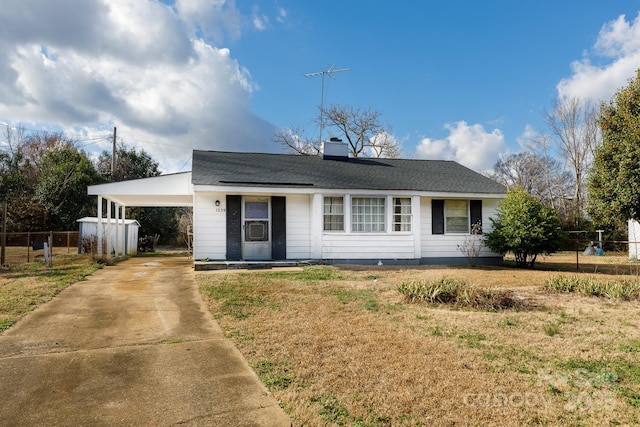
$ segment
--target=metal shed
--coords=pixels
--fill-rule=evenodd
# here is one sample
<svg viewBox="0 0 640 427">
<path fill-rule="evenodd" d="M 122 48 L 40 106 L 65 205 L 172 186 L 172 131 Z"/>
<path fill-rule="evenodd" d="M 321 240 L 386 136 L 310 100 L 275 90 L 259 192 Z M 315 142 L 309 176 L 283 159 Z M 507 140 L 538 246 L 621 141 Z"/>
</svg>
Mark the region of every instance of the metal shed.
<svg viewBox="0 0 640 427">
<path fill-rule="evenodd" d="M 103 238 L 103 241 L 106 247 L 111 249 L 117 253 L 123 253 L 127 255 L 137 255 L 139 221 L 132 219 L 124 219 L 124 227 L 120 226 L 122 221 L 116 227 L 116 220 L 107 218 L 101 218 Z M 98 217 L 85 217 L 77 220 L 79 225 L 78 248 L 79 253 L 83 253 L 83 242 L 97 242 L 98 228 Z"/>
</svg>

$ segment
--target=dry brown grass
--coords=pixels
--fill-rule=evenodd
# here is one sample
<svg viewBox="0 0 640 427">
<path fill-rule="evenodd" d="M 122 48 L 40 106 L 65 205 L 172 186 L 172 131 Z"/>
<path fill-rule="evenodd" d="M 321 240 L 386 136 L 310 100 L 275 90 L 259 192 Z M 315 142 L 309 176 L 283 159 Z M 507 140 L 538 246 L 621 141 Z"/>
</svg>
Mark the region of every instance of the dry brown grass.
<svg viewBox="0 0 640 427">
<path fill-rule="evenodd" d="M 197 279 L 223 329 L 227 332 L 298 425 L 350 425 L 354 426 L 397 425 L 599 425 L 639 423 L 640 391 L 640 304 L 545 292 L 541 285 L 560 270 L 575 272 L 575 253 L 547 257 L 535 271 L 502 268 L 426 267 L 314 267 L 301 272 L 198 274 Z M 444 277 L 460 278 L 474 285 L 510 289 L 534 308 L 493 312 L 455 309 L 447 307 L 405 303 L 395 287 L 403 281 Z M 629 265 L 623 256 L 580 258 L 584 272 L 577 273 L 605 278 L 625 273 L 635 275 L 635 265 Z"/>
</svg>

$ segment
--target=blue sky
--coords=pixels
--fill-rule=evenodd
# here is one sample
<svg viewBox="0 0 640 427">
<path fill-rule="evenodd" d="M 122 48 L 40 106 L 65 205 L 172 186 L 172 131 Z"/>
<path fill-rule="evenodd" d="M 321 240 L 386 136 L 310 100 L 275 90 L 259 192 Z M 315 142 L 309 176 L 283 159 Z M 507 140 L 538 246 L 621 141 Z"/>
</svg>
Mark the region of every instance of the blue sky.
<svg viewBox="0 0 640 427">
<path fill-rule="evenodd" d="M 42 0 L 8 0 L 0 12 L 0 124 L 38 130 L 62 130 L 90 153 L 108 149 L 112 126 L 117 126 L 121 141 L 149 152 L 166 172 L 189 169 L 190 149 L 282 152 L 272 140 L 273 130 L 298 124 L 310 128 L 320 100 L 321 77 L 304 77 L 305 73 L 324 70 L 333 64 L 351 71 L 335 74 L 335 80 L 325 77 L 325 105 L 338 103 L 379 110 L 403 148 L 403 157 L 454 159 L 476 170 L 490 170 L 501 153 L 520 151 L 522 142 L 545 130 L 544 114 L 560 96 L 575 96 L 595 102 L 608 99 L 640 68 L 640 0 L 518 1 L 381 2 L 357 0 L 291 1 L 167 0 L 161 3 L 149 0 L 70 0 L 54 2 Z"/>
</svg>

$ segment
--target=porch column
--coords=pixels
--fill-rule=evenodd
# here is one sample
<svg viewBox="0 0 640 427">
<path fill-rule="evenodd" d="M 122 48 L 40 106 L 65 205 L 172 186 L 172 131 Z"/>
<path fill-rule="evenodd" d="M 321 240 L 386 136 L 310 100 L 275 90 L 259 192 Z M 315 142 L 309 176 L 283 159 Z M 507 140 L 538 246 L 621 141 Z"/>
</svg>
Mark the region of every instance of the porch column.
<svg viewBox="0 0 640 427">
<path fill-rule="evenodd" d="M 112 201 L 109 199 L 107 199 L 107 214 L 106 237 L 107 241 L 106 248 L 106 256 L 110 258 L 113 248 L 113 244 L 112 235 L 113 231 L 112 226 Z"/>
<path fill-rule="evenodd" d="M 322 230 L 323 218 L 323 194 L 314 194 L 311 205 L 311 258 L 316 259 L 322 259 L 322 238 L 323 234 Z"/>
<path fill-rule="evenodd" d="M 422 235 L 421 213 L 420 209 L 421 205 L 420 200 L 420 196 L 413 196 L 411 199 L 412 228 L 412 232 L 414 237 L 414 255 L 416 259 L 422 259 L 422 243 L 421 239 Z"/>
<path fill-rule="evenodd" d="M 115 203 L 115 237 L 114 235 L 115 243 L 115 255 L 117 258 L 120 254 L 120 205 L 117 203 Z"/>
<path fill-rule="evenodd" d="M 97 227 L 96 231 L 97 235 L 97 259 L 101 259 L 103 255 L 102 251 L 103 237 L 103 226 L 102 222 L 103 204 L 103 198 L 99 194 L 97 205 Z"/>
<path fill-rule="evenodd" d="M 125 205 L 121 205 L 122 213 L 122 225 L 121 230 L 122 236 L 121 234 L 122 248 L 122 254 L 126 256 L 127 254 L 127 249 L 126 228 L 126 207 Z"/>
</svg>

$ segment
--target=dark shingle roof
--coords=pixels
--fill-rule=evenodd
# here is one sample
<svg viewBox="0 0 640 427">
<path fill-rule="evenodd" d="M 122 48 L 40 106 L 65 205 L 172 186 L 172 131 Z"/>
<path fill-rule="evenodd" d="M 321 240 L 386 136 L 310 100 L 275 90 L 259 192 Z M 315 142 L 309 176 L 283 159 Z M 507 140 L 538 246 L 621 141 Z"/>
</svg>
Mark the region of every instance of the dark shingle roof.
<svg viewBox="0 0 640 427">
<path fill-rule="evenodd" d="M 328 189 L 403 190 L 436 192 L 473 193 L 506 193 L 505 187 L 498 183 L 453 161 L 389 159 L 350 158 L 346 160 L 327 160 L 319 156 L 306 156 L 298 155 L 205 151 L 193 150 L 192 183 L 197 185 L 293 187 L 304 187 Z"/>
</svg>

